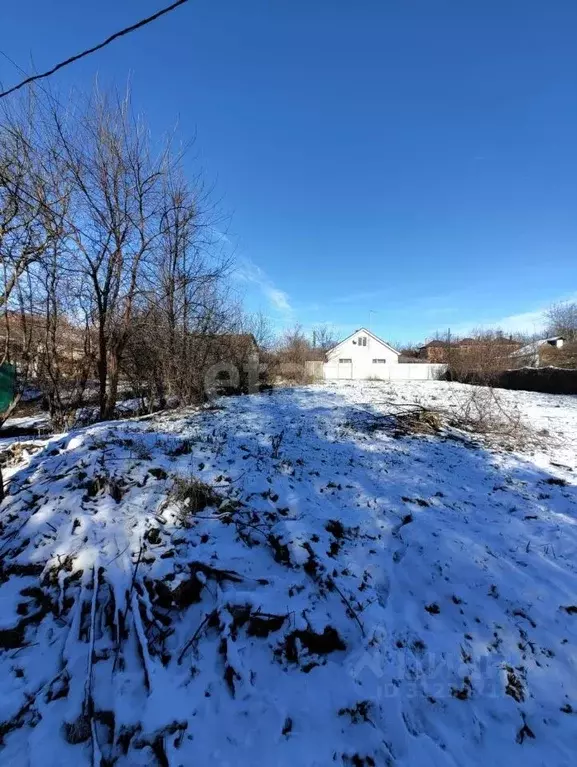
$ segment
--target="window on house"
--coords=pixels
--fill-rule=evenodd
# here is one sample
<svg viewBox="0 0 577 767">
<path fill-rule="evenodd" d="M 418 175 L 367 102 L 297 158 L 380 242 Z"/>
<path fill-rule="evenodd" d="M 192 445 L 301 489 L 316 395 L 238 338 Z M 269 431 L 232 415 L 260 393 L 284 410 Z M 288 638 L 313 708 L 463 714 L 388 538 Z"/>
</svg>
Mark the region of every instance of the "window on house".
<svg viewBox="0 0 577 767">
<path fill-rule="evenodd" d="M 358 342 L 359 346 L 366 346 L 367 344 L 367 338 L 363 336 L 359 336 L 358 338 Z"/>
<path fill-rule="evenodd" d="M 340 360 L 339 358 L 339 363 L 351 363 L 352 361 L 352 359 L 348 358 L 341 358 Z"/>
<path fill-rule="evenodd" d="M 386 363 L 386 359 L 376 359 L 376 358 L 372 360 L 373 364 L 384 364 Z"/>
</svg>

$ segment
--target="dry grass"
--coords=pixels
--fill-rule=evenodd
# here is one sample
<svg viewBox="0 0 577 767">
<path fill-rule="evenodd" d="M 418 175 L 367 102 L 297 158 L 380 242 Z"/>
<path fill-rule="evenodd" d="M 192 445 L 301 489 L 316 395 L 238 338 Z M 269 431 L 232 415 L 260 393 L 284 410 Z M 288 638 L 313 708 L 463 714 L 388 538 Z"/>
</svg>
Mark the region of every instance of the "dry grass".
<svg viewBox="0 0 577 767">
<path fill-rule="evenodd" d="M 188 479 L 177 478 L 171 491 L 169 499 L 178 505 L 185 516 L 197 514 L 208 507 L 218 507 L 221 503 L 223 499 L 211 486 L 201 481 L 198 478 L 192 477 Z"/>
<path fill-rule="evenodd" d="M 45 446 L 32 442 L 16 442 L 9 445 L 0 451 L 0 465 L 4 467 L 8 467 L 17 465 L 29 455 L 32 455 L 40 450 Z"/>
</svg>

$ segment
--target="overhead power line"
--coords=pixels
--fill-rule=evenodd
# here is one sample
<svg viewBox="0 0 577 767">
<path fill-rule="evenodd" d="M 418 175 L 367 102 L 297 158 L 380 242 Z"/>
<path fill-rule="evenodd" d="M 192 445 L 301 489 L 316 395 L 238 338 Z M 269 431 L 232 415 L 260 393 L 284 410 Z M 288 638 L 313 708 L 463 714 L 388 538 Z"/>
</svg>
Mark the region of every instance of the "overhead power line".
<svg viewBox="0 0 577 767">
<path fill-rule="evenodd" d="M 71 57 L 59 63 L 46 72 L 28 77 L 16 85 L 0 93 L 0 99 L 36 81 L 49 77 L 61 69 L 105 47 L 115 40 L 145 26 L 177 8 L 179 6 L 189 1 L 187 0 L 177 0 L 172 4 L 164 8 L 152 15 L 139 21 L 138 22 L 115 33 L 102 42 L 97 45 Z"/>
</svg>

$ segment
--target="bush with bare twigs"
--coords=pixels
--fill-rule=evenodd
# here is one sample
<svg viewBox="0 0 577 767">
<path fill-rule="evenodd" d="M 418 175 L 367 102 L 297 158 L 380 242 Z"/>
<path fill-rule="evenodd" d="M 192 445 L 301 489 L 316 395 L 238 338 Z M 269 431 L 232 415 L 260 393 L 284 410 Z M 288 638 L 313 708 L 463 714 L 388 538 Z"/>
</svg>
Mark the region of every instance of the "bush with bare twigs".
<svg viewBox="0 0 577 767">
<path fill-rule="evenodd" d="M 448 365 L 448 376 L 450 380 L 485 385 L 492 385 L 503 371 L 511 367 L 511 354 L 521 347 L 521 341 L 505 337 L 501 331 L 473 331 L 471 337 L 451 341 L 446 347 L 446 361 Z"/>
<path fill-rule="evenodd" d="M 313 380 L 306 368 L 306 362 L 312 359 L 314 351 L 301 326 L 297 324 L 294 328 L 287 330 L 279 340 L 273 354 L 267 359 L 270 381 L 285 382 L 296 384 L 309 384 Z"/>
<path fill-rule="evenodd" d="M 426 406 L 417 401 L 410 403 L 390 403 L 395 409 L 392 415 L 372 416 L 362 424 L 365 431 L 386 430 L 395 436 L 416 435 L 440 435 L 456 437 L 458 432 L 464 432 L 474 438 L 486 439 L 510 449 L 523 449 L 538 445 L 543 435 L 536 433 L 524 419 L 518 406 L 490 386 L 473 386 L 454 392 L 447 402 L 436 407 Z"/>
<path fill-rule="evenodd" d="M 465 397 L 461 400 L 448 417 L 449 425 L 476 435 L 491 436 L 503 438 L 511 444 L 521 447 L 529 441 L 532 435 L 531 427 L 524 421 L 518 406 L 505 401 L 493 387 L 472 387 Z"/>
</svg>

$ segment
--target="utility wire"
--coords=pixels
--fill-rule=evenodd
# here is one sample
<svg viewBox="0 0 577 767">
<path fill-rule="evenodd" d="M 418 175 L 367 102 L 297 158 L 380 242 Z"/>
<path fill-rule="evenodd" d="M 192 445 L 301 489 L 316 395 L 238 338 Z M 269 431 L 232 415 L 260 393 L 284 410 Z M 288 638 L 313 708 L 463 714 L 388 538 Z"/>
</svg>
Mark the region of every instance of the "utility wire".
<svg viewBox="0 0 577 767">
<path fill-rule="evenodd" d="M 7 96 L 24 87 L 36 81 L 49 77 L 61 69 L 105 47 L 118 38 L 126 35 L 154 21 L 188 1 L 189 0 L 177 0 L 173 4 L 138 22 L 115 33 L 102 42 L 97 45 L 71 57 L 59 63 L 49 70 L 41 74 L 30 76 L 16 85 L 0 93 L 0 98 Z"/>
<path fill-rule="evenodd" d="M 76 224 L 73 224 L 70 219 L 59 211 L 55 211 L 54 207 L 31 192 L 24 188 L 20 183 L 18 187 L 20 194 L 15 189 L 10 187 L 10 179 L 0 171 L 0 184 L 4 184 L 8 189 L 9 193 L 23 205 L 31 205 L 31 201 L 42 208 L 50 214 L 60 218 L 64 224 L 65 223 L 69 226 L 71 230 L 80 234 L 88 240 L 94 245 L 100 247 L 101 243 Z M 27 147 L 30 151 L 35 152 L 34 148 L 24 135 L 16 132 L 7 125 L 1 126 L 14 136 L 17 140 L 21 140 Z M 15 61 L 0 48 L 0 54 L 23 74 L 27 76 L 27 72 Z M 52 99 L 64 109 L 63 105 L 58 99 L 41 84 L 37 87 L 39 87 L 48 97 Z M 25 194 L 31 200 L 26 200 L 22 198 L 21 194 Z M 59 159 L 62 159 L 62 155 L 58 154 Z M 81 160 L 84 162 L 84 155 Z"/>
<path fill-rule="evenodd" d="M 8 124 L 2 124 L 2 129 L 12 134 L 12 136 L 24 143 L 31 152 L 35 151 L 31 144 L 24 135 L 15 131 Z M 54 102 L 66 112 L 66 108 L 52 91 L 47 89 L 41 82 L 37 85 L 43 92 L 49 100 Z M 28 78 L 29 74 L 13 59 L 4 51 L 0 49 L 0 55 L 2 56 L 24 75 Z M 47 108 L 42 102 L 38 101 L 36 105 L 50 117 L 50 113 Z M 82 164 L 87 167 L 85 159 L 85 152 L 79 147 Z M 63 158 L 61 153 L 56 153 L 60 160 Z"/>
<path fill-rule="evenodd" d="M 60 212 L 55 210 L 53 206 L 26 189 L 22 184 L 18 185 L 18 191 L 10 186 L 11 180 L 0 170 L 0 184 L 4 184 L 8 189 L 10 194 L 24 206 L 30 206 L 31 202 L 39 206 L 50 214 L 58 217 L 74 231 L 83 236 L 93 244 L 100 248 L 102 243 L 75 223 L 72 223 L 68 217 Z M 2 127 L 27 146 L 31 151 L 35 150 L 25 136 L 14 131 L 7 124 Z M 23 74 L 27 76 L 27 72 L 13 59 L 0 48 L 0 54 L 17 69 Z M 39 88 L 50 98 L 64 108 L 61 102 L 40 83 Z M 188 0 L 180 0 L 180 2 L 160 12 L 155 16 L 157 17 Z M 30 77 L 20 85 L 36 78 Z M 149 18 L 142 23 L 148 23 L 153 17 Z M 22 194 L 26 195 L 30 199 L 23 199 Z M 63 157 L 58 154 L 59 159 Z"/>
</svg>

